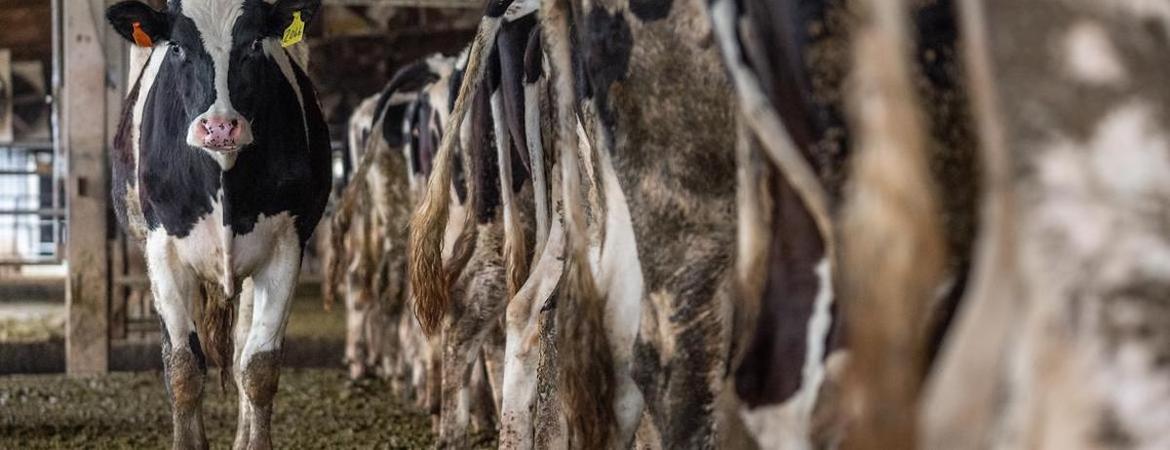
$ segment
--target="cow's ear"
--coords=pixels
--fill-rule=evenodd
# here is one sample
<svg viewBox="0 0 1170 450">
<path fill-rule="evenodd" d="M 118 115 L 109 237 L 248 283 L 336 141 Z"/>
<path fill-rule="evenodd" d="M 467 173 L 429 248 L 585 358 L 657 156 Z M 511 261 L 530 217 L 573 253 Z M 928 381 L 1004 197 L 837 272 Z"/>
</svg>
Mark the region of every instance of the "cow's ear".
<svg viewBox="0 0 1170 450">
<path fill-rule="evenodd" d="M 118 34 L 139 46 L 148 47 L 153 46 L 156 42 L 169 39 L 169 19 L 165 13 L 157 11 L 140 1 L 132 0 L 120 2 L 109 7 L 106 11 L 106 18 Z"/>
<path fill-rule="evenodd" d="M 321 0 L 278 0 L 271 8 L 268 20 L 268 35 L 281 39 L 283 45 L 287 47 L 300 41 L 303 37 L 305 29 L 317 12 L 321 4 Z"/>
</svg>

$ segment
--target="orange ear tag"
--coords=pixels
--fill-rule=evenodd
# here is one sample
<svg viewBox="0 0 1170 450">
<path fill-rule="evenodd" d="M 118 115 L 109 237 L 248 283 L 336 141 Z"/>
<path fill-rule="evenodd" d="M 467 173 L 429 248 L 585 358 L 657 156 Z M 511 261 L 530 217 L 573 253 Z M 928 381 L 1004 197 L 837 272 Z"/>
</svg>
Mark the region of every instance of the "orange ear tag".
<svg viewBox="0 0 1170 450">
<path fill-rule="evenodd" d="M 133 22 L 133 30 L 132 34 L 135 44 L 140 47 L 153 47 L 153 42 L 150 36 L 142 30 L 140 22 Z"/>
</svg>

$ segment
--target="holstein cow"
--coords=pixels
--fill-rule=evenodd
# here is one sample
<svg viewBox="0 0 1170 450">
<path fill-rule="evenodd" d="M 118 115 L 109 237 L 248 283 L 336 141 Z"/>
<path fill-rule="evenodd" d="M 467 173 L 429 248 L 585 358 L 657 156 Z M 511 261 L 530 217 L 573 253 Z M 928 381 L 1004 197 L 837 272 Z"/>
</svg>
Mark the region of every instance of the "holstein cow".
<svg viewBox="0 0 1170 450">
<path fill-rule="evenodd" d="M 527 277 L 535 225 L 527 224 L 535 214 L 528 211 L 530 159 L 523 93 L 524 57 L 536 23 L 535 2 L 491 2 L 467 57 L 467 64 L 445 128 L 452 131 L 443 134 L 432 166 L 433 172 L 411 227 L 411 286 L 420 323 L 428 333 L 441 332 L 444 350 L 442 408 L 440 434 L 442 444 L 461 448 L 465 443 L 470 396 L 469 381 L 482 347 L 493 388 L 499 394 L 503 375 L 502 337 L 497 332 L 507 302 Z M 456 237 L 449 234 L 450 190 L 455 170 L 465 166 L 467 175 L 467 215 L 462 230 Z M 443 258 L 444 248 L 454 245 L 450 258 Z M 463 164 L 454 164 L 462 152 Z M 503 401 L 497 393 L 494 404 Z"/>
<path fill-rule="evenodd" d="M 724 426 L 717 411 L 726 372 L 728 316 L 732 289 L 730 265 L 734 238 L 732 145 L 734 140 L 729 92 L 717 53 L 703 44 L 706 35 L 703 9 L 697 4 L 590 4 L 570 6 L 553 1 L 540 5 L 541 43 L 553 75 L 554 115 L 563 215 L 556 214 L 533 275 L 514 300 L 520 313 L 545 294 L 559 269 L 565 274 L 555 298 L 558 371 L 556 379 L 570 431 L 568 445 L 575 448 L 627 447 L 647 407 L 660 444 L 671 449 L 715 445 Z M 440 149 L 428 196 L 412 221 L 412 283 L 422 304 L 441 308 L 420 311 L 420 320 L 438 322 L 448 295 L 437 282 L 446 275 L 433 256 L 439 247 L 443 215 L 441 197 L 448 182 L 443 172 L 450 151 L 446 141 Z M 455 109 L 474 97 L 479 63 L 506 17 L 507 2 L 491 5 L 471 50 L 471 63 Z M 533 410 L 505 406 L 503 443 L 524 447 L 535 437 L 534 429 L 508 424 Z M 509 310 L 508 357 L 531 355 L 536 333 L 513 334 L 513 318 L 532 317 Z M 533 383 L 512 383 L 505 374 L 505 405 L 514 396 L 532 398 L 532 392 L 509 392 L 510 387 L 534 389 Z M 517 363 L 518 372 L 537 370 L 532 364 Z M 545 268 L 563 255 L 563 268 Z M 571 37 L 569 20 L 581 34 Z"/>
<path fill-rule="evenodd" d="M 876 373 L 874 353 L 898 346 L 886 339 L 896 338 L 922 351 L 899 363 L 886 354 L 877 367 L 901 366 L 900 376 L 911 387 L 924 372 L 923 363 L 938 346 L 963 285 L 974 218 L 972 150 L 963 97 L 956 92 L 955 29 L 950 1 L 916 4 L 913 13 L 920 70 L 910 86 L 907 74 L 886 69 L 907 63 L 898 45 L 871 48 L 875 32 L 862 26 L 836 2 L 789 3 L 717 0 L 709 5 L 713 26 L 737 93 L 741 116 L 739 163 L 739 263 L 742 317 L 748 318 L 736 360 L 736 391 L 744 404 L 742 415 L 761 446 L 792 448 L 829 445 L 840 440 L 843 420 L 837 394 L 844 366 L 837 300 L 845 283 L 850 298 L 879 309 L 853 308 L 864 349 L 857 379 L 873 380 L 896 378 Z M 944 258 L 938 238 L 940 228 L 930 175 L 947 188 L 940 191 L 956 281 L 937 292 L 937 270 Z M 902 335 L 874 335 L 877 310 L 902 315 Z M 931 298 L 940 293 L 934 311 L 920 307 L 892 310 L 922 294 L 924 284 Z M 848 172 L 849 141 L 857 142 L 862 151 Z M 927 119 L 918 116 L 917 94 L 930 99 Z M 845 89 L 844 76 L 852 70 L 858 89 Z M 849 135 L 842 112 L 852 106 Z M 895 261 L 896 248 L 915 257 Z M 932 157 L 930 168 L 921 162 Z"/>
<path fill-rule="evenodd" d="M 121 2 L 107 9 L 107 18 L 119 34 L 141 46 L 153 47 L 147 66 L 129 93 L 112 155 L 115 205 L 120 222 L 143 242 L 157 310 L 163 322 L 163 359 L 172 408 L 174 448 L 207 448 L 201 410 L 206 355 L 226 370 L 232 363 L 241 398 L 235 448 L 271 448 L 270 421 L 279 375 L 282 342 L 304 247 L 323 211 L 330 192 L 330 148 L 326 125 L 302 60 L 294 57 L 295 45 L 320 6 L 318 1 L 286 0 L 270 3 L 257 0 L 173 0 L 163 12 L 136 1 Z M 239 303 L 237 340 L 233 356 L 231 329 L 236 299 Z M 255 289 L 239 289 L 246 278 Z"/>
<path fill-rule="evenodd" d="M 502 342 L 485 348 L 491 358 L 480 358 L 480 344 L 451 331 L 428 341 L 412 318 L 399 317 L 404 291 L 398 282 L 405 273 L 403 244 L 408 208 L 412 203 L 418 181 L 430 174 L 433 157 L 449 113 L 452 86 L 457 89 L 464 59 L 435 55 L 400 69 L 375 100 L 376 119 L 354 178 L 341 201 L 333 222 L 334 246 L 342 257 L 333 260 L 332 267 L 349 257 L 355 264 L 346 276 L 361 278 L 366 285 L 383 278 L 382 287 L 353 286 L 356 292 L 370 292 L 369 305 L 347 309 L 354 326 L 355 344 L 365 339 L 368 345 L 352 349 L 367 351 L 365 358 L 382 358 L 384 374 L 393 378 L 395 391 L 420 394 L 417 399 L 440 415 L 441 435 L 454 446 L 465 439 L 469 417 L 481 427 L 492 427 L 498 395 L 493 395 L 484 368 L 486 359 L 501 360 Z M 454 272 L 467 275 L 456 282 L 458 304 L 474 308 L 499 302 L 506 296 L 491 286 L 504 286 L 502 272 L 489 269 L 501 266 L 499 244 L 499 216 L 493 213 L 499 203 L 499 184 L 495 160 L 481 161 L 484 157 L 495 157 L 490 111 L 485 101 L 470 120 L 456 132 L 465 150 L 456 162 L 448 200 L 455 219 L 448 223 L 443 256 Z M 460 310 L 451 316 L 461 323 L 458 329 L 484 340 L 492 322 Z M 474 222 L 465 223 L 463 211 L 475 211 Z M 369 125 L 355 122 L 354 136 Z M 497 385 L 500 369 L 498 364 L 491 364 Z M 385 238 L 377 242 L 363 227 L 375 229 L 373 235 Z M 358 210 L 358 205 L 373 206 L 372 210 Z M 331 271 L 339 278 L 342 271 L 334 267 Z M 453 267 L 472 267 L 464 272 Z M 439 365 L 439 352 L 445 362 Z M 331 284 L 343 284 L 337 278 Z"/>
<path fill-rule="evenodd" d="M 346 356 L 351 378 L 363 377 L 372 369 L 382 369 L 382 375 L 394 378 L 401 373 L 398 358 L 397 327 L 400 313 L 406 302 L 404 242 L 398 235 L 405 232 L 405 218 L 408 214 L 409 202 L 406 186 L 408 174 L 401 153 L 404 139 L 402 126 L 406 109 L 418 93 L 419 85 L 403 86 L 402 76 L 396 76 L 383 92 L 365 99 L 350 117 L 348 132 L 349 155 L 355 166 L 350 181 L 337 199 L 330 223 L 330 243 L 325 266 L 325 302 L 331 305 L 339 292 L 345 299 L 347 327 Z M 397 124 L 388 130 L 380 127 L 382 121 Z"/>
</svg>

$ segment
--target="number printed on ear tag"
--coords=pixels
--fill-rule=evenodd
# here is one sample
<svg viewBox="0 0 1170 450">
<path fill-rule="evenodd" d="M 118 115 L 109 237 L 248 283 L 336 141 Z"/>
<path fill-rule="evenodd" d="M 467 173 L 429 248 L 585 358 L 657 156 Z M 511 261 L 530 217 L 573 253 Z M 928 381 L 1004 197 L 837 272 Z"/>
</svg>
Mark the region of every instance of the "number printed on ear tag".
<svg viewBox="0 0 1170 450">
<path fill-rule="evenodd" d="M 301 17 L 301 12 L 298 11 L 293 13 L 293 20 L 289 26 L 284 31 L 281 42 L 283 47 L 288 47 L 297 43 L 303 39 L 304 27 L 305 24 Z"/>
</svg>

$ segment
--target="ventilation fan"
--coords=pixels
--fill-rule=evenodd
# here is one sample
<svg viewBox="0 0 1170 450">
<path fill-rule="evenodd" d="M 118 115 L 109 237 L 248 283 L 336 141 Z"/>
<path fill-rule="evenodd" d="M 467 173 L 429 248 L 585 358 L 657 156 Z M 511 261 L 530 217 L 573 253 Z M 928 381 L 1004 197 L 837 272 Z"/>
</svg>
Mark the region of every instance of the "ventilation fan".
<svg viewBox="0 0 1170 450">
<path fill-rule="evenodd" d="M 49 118 L 51 114 L 47 85 L 43 63 L 39 61 L 20 61 L 12 63 L 12 87 L 13 133 L 16 140 L 21 141 L 47 141 L 50 137 L 50 129 Z"/>
<path fill-rule="evenodd" d="M 48 140 L 50 136 L 49 119 L 51 108 L 48 102 L 46 72 L 41 61 L 24 61 L 12 62 L 6 50 L 0 50 L 0 142 L 19 141 L 23 142 Z"/>
</svg>

